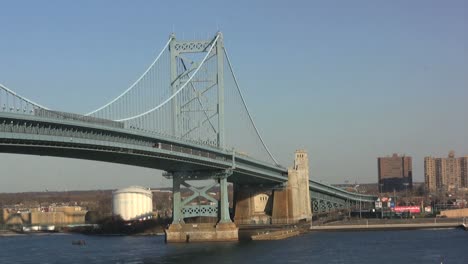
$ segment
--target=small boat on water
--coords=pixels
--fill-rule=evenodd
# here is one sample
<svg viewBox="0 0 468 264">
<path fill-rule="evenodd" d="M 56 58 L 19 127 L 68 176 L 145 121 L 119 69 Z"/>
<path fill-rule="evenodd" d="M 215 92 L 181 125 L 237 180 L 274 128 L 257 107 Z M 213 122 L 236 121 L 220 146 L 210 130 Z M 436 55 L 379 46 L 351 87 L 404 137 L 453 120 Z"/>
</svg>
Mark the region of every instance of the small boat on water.
<svg viewBox="0 0 468 264">
<path fill-rule="evenodd" d="M 73 240 L 72 243 L 72 245 L 86 245 L 86 244 L 85 240 Z"/>
<path fill-rule="evenodd" d="M 291 229 L 292 230 L 282 230 L 269 232 L 269 231 L 259 234 L 251 236 L 251 239 L 255 241 L 262 240 L 278 240 L 285 239 L 291 237 L 296 236 L 300 234 L 299 230 L 295 230 Z"/>
<path fill-rule="evenodd" d="M 35 232 L 57 232 L 55 225 L 35 225 L 31 226 L 24 226 L 22 227 L 22 231 L 26 233 Z"/>
</svg>

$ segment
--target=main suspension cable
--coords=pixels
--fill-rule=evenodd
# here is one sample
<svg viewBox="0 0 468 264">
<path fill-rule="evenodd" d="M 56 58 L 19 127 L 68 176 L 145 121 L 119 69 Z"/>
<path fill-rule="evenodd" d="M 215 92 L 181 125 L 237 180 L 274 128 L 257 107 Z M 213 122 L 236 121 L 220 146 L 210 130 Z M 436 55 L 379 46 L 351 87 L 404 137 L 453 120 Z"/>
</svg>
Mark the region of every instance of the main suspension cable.
<svg viewBox="0 0 468 264">
<path fill-rule="evenodd" d="M 238 91 L 239 93 L 244 106 L 247 112 L 247 114 L 256 132 L 256 133 L 265 149 L 271 158 L 277 166 L 282 166 L 279 163 L 272 154 L 267 146 L 259 132 L 259 131 L 251 115 L 246 103 L 242 92 L 238 84 L 238 82 L 228 55 L 226 48 L 224 48 L 224 52 L 232 75 Z"/>
</svg>

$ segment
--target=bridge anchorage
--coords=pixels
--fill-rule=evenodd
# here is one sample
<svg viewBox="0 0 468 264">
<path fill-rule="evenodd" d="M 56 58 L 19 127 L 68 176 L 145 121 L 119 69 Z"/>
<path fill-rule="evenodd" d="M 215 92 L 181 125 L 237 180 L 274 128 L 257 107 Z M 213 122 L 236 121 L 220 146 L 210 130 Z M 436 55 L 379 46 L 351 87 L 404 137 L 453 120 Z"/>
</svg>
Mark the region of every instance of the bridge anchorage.
<svg viewBox="0 0 468 264">
<path fill-rule="evenodd" d="M 277 162 L 263 140 L 247 107 L 223 42 L 223 34 L 217 33 L 212 39 L 191 41 L 187 40 L 179 41 L 172 35 L 158 56 L 143 74 L 124 92 L 106 104 L 84 115 L 51 110 L 20 95 L 0 84 L 0 152 L 83 159 L 131 165 L 166 171 L 163 175 L 173 180 L 173 222 L 166 231 L 167 242 L 206 241 L 229 241 L 238 239 L 238 227 L 244 225 L 296 224 L 310 221 L 313 213 L 327 213 L 354 206 L 374 203 L 376 197 L 347 192 L 309 179 L 309 163 L 307 154 L 303 149 L 296 152 L 293 167 L 286 169 Z M 212 217 L 210 223 L 188 224 L 195 217 Z M 204 187 L 195 187 L 191 182 L 209 179 L 213 182 Z M 229 204 L 228 181 L 234 185 L 232 204 Z M 183 199 L 181 186 L 188 188 L 193 194 Z M 214 185 L 219 186 L 220 193 L 219 197 L 209 192 Z"/>
</svg>

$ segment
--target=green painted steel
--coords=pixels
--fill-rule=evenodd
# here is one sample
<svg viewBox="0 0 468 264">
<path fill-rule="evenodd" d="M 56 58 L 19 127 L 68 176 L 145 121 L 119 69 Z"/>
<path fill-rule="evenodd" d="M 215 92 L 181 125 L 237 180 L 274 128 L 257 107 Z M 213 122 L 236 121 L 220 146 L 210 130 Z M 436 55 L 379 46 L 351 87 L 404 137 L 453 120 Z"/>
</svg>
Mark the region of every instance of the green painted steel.
<svg viewBox="0 0 468 264">
<path fill-rule="evenodd" d="M 180 186 L 181 180 L 178 178 L 173 178 L 173 224 L 178 224 L 183 223 L 182 209 L 181 200 Z"/>
<path fill-rule="evenodd" d="M 218 208 L 220 208 L 220 223 L 226 223 L 231 222 L 229 214 L 229 208 L 227 182 L 227 178 L 233 173 L 232 170 L 220 170 L 208 172 L 206 171 L 200 172 L 199 170 L 196 178 L 190 173 L 181 171 L 165 174 L 166 177 L 171 177 L 173 181 L 173 223 L 183 223 L 183 218 L 188 218 L 201 216 L 210 217 L 218 217 Z M 196 187 L 186 182 L 189 180 L 209 180 L 207 179 L 216 180 L 202 187 Z M 219 201 L 214 198 L 208 191 L 212 188 L 216 186 L 219 181 L 220 194 Z M 191 195 L 181 200 L 180 187 L 181 185 L 193 192 Z M 210 204 L 199 204 L 200 198 Z"/>
<path fill-rule="evenodd" d="M 74 120 L 62 120 L 36 116 L 7 113 L 0 113 L 0 143 L 2 147 L 0 151 L 6 152 L 20 153 L 57 156 L 63 156 L 69 154 L 72 159 L 73 153 L 63 151 L 64 149 L 85 151 L 89 153 L 97 152 L 101 156 L 93 156 L 87 159 L 106 160 L 102 157 L 108 155 L 115 158 L 115 155 L 145 157 L 160 161 L 161 167 L 151 166 L 147 164 L 138 164 L 138 159 L 132 160 L 133 165 L 154 168 L 165 169 L 164 163 L 173 163 L 178 168 L 182 162 L 191 166 L 193 172 L 203 169 L 214 170 L 226 170 L 234 167 L 233 175 L 229 177 L 229 181 L 234 182 L 246 181 L 252 183 L 262 182 L 267 183 L 283 183 L 287 181 L 287 169 L 270 165 L 245 156 L 235 155 L 235 152 L 183 142 L 179 140 L 164 137 L 157 135 Z M 369 203 L 375 201 L 377 197 L 353 193 L 314 181 L 310 181 L 310 188 L 313 198 L 316 193 L 320 193 L 339 198 L 343 201 L 359 201 Z M 33 147 L 45 149 L 39 153 Z M 13 151 L 22 147 L 22 151 Z M 55 153 L 53 149 L 62 151 Z M 115 160 L 109 162 L 120 162 Z"/>
<path fill-rule="evenodd" d="M 377 196 L 370 195 L 366 195 L 358 193 L 348 192 L 339 188 L 327 185 L 314 181 L 310 181 L 309 185 L 310 187 L 310 195 L 312 204 L 312 209 L 313 213 L 324 213 L 342 209 L 357 208 L 360 206 L 362 208 L 373 208 L 376 200 Z"/>
<path fill-rule="evenodd" d="M 221 212 L 220 219 L 219 223 L 228 223 L 232 222 L 230 218 L 229 211 L 228 190 L 227 178 L 232 175 L 232 171 L 226 170 L 226 172 L 219 178 L 220 192 L 220 206 Z"/>
<path fill-rule="evenodd" d="M 15 140 L 19 143 L 29 141 L 52 148 L 60 142 L 70 148 L 92 149 L 99 148 L 104 150 L 126 154 L 143 155 L 153 156 L 160 159 L 173 160 L 192 164 L 192 170 L 203 169 L 226 169 L 232 167 L 233 152 L 191 144 L 154 135 L 142 133 L 136 133 L 130 130 L 113 128 L 67 120 L 51 120 L 40 117 L 30 118 L 20 118 L 16 115 L 8 114 L 6 118 L 4 113 L 0 113 L 0 130 L 2 134 L 1 138 Z M 286 178 L 286 169 L 273 166 L 249 158 L 236 156 L 236 177 L 253 176 L 266 181 L 283 182 Z M 148 166 L 152 168 L 169 169 L 164 167 Z M 137 163 L 131 165 L 146 166 Z"/>
<path fill-rule="evenodd" d="M 171 80 L 172 94 L 178 93 L 183 86 L 188 84 L 189 90 L 193 90 L 193 97 L 182 101 L 176 96 L 171 100 L 172 110 L 172 127 L 173 135 L 178 138 L 185 138 L 195 130 L 200 128 L 201 124 L 209 123 L 216 134 L 216 145 L 220 150 L 225 150 L 224 124 L 224 47 L 221 33 L 217 33 L 216 37 L 212 40 L 192 41 L 178 41 L 173 33 L 171 37 L 169 46 L 170 54 Z M 208 60 L 216 56 L 216 70 L 212 73 L 216 76 L 214 80 L 215 85 L 208 85 L 202 89 L 198 88 L 191 82 L 189 76 L 194 74 L 203 62 L 197 62 L 189 59 L 185 54 L 204 54 Z M 215 87 L 217 88 L 216 105 L 216 109 L 214 114 L 210 115 L 200 99 L 208 91 Z M 199 125 L 187 125 L 182 114 L 191 112 L 204 112 L 204 120 L 199 120 Z M 193 101 L 197 101 L 202 109 L 194 109 L 190 106 Z M 211 119 L 217 116 L 217 121 L 214 126 Z M 178 62 L 182 64 L 183 69 L 179 69 Z M 210 49 L 211 45 L 215 45 L 214 49 Z"/>
<path fill-rule="evenodd" d="M 218 217 L 218 205 L 190 205 L 186 206 L 183 206 L 181 215 L 182 213 L 183 218 L 189 218 L 202 216 L 205 217 Z"/>
<path fill-rule="evenodd" d="M 176 93 L 179 87 L 180 83 L 179 77 L 177 73 L 177 57 L 178 53 L 175 47 L 176 43 L 176 39 L 175 34 L 171 34 L 170 39 L 171 39 L 169 47 L 170 53 L 171 80 L 172 90 L 172 94 Z M 174 97 L 171 103 L 172 105 L 172 132 L 174 136 L 179 137 L 179 121 L 180 110 L 177 104 L 178 102 L 177 97 Z"/>
<path fill-rule="evenodd" d="M 225 101 L 224 94 L 224 49 L 223 38 L 222 33 L 218 32 L 218 36 L 219 36 L 218 40 L 216 44 L 217 64 L 217 73 L 218 95 L 218 134 L 217 132 L 218 147 L 223 151 L 226 147 L 224 125 L 224 115 L 225 117 L 224 108 L 224 99 Z"/>
</svg>

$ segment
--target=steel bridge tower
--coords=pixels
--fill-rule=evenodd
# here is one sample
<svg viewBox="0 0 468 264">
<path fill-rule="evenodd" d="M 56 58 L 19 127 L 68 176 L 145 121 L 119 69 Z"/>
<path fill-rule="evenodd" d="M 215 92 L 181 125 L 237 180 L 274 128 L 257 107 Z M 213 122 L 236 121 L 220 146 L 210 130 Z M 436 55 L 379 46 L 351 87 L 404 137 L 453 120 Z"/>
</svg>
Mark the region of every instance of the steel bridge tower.
<svg viewBox="0 0 468 264">
<path fill-rule="evenodd" d="M 177 171 L 171 171 L 164 174 L 173 180 L 173 221 L 167 232 L 167 240 L 173 242 L 184 242 L 189 239 L 194 240 L 203 239 L 198 236 L 207 236 L 214 241 L 238 239 L 238 229 L 231 219 L 229 213 L 228 190 L 227 178 L 232 174 L 232 169 L 224 170 L 198 171 L 187 171 L 183 170 Z M 211 60 L 217 61 L 211 73 L 206 75 L 205 79 L 197 79 L 198 83 L 206 83 L 206 85 L 194 87 L 193 81 L 189 83 L 195 94 L 184 101 L 180 100 L 184 97 L 174 97 L 171 103 L 172 111 L 172 132 L 175 137 L 182 138 L 195 129 L 199 128 L 200 124 L 194 126 L 186 120 L 185 114 L 201 110 L 191 108 L 190 103 L 195 100 L 199 101 L 206 118 L 203 122 L 209 122 L 216 134 L 216 146 L 222 150 L 226 150 L 224 123 L 224 47 L 222 33 L 218 32 L 213 40 L 178 41 L 174 33 L 170 37 L 169 49 L 170 53 L 170 69 L 172 94 L 177 93 L 181 86 L 185 85 L 189 76 L 200 64 L 193 59 L 201 54 L 212 53 L 206 55 Z M 219 221 L 215 229 L 209 229 L 202 232 L 190 232 L 184 224 L 184 218 L 201 216 L 218 217 Z M 216 183 L 200 188 L 189 185 L 186 180 L 214 180 L 218 182 L 220 191 L 219 202 L 207 193 Z M 209 109 L 203 109 L 202 96 L 215 89 L 207 100 L 216 100 L 214 113 L 209 113 Z M 182 201 L 180 185 L 190 188 L 193 194 Z M 213 205 L 189 205 L 200 198 L 208 201 Z M 188 237 L 187 233 L 192 233 L 192 238 Z M 215 48 L 208 50 L 214 44 Z"/>
<path fill-rule="evenodd" d="M 170 55 L 170 69 L 172 93 L 177 93 L 181 86 L 185 84 L 189 76 L 200 64 L 185 55 L 194 55 L 206 53 L 211 45 L 215 42 L 215 48 L 211 50 L 211 54 L 208 54 L 210 60 L 214 59 L 217 63 L 212 76 L 198 81 L 207 83 L 206 87 L 199 87 L 195 88 L 193 83 L 188 83 L 196 93 L 188 99 L 183 102 L 177 97 L 172 98 L 172 134 L 176 137 L 181 138 L 198 127 L 189 126 L 184 119 L 182 114 L 201 110 L 190 108 L 190 103 L 195 100 L 201 102 L 200 98 L 206 93 L 212 89 L 216 89 L 216 109 L 214 115 L 208 115 L 209 109 L 201 109 L 206 115 L 205 122 L 217 117 L 216 136 L 216 146 L 223 150 L 226 148 L 225 143 L 224 118 L 224 46 L 222 33 L 218 32 L 213 40 L 207 40 L 181 41 L 177 40 L 175 34 L 171 34 L 169 47 Z"/>
</svg>

